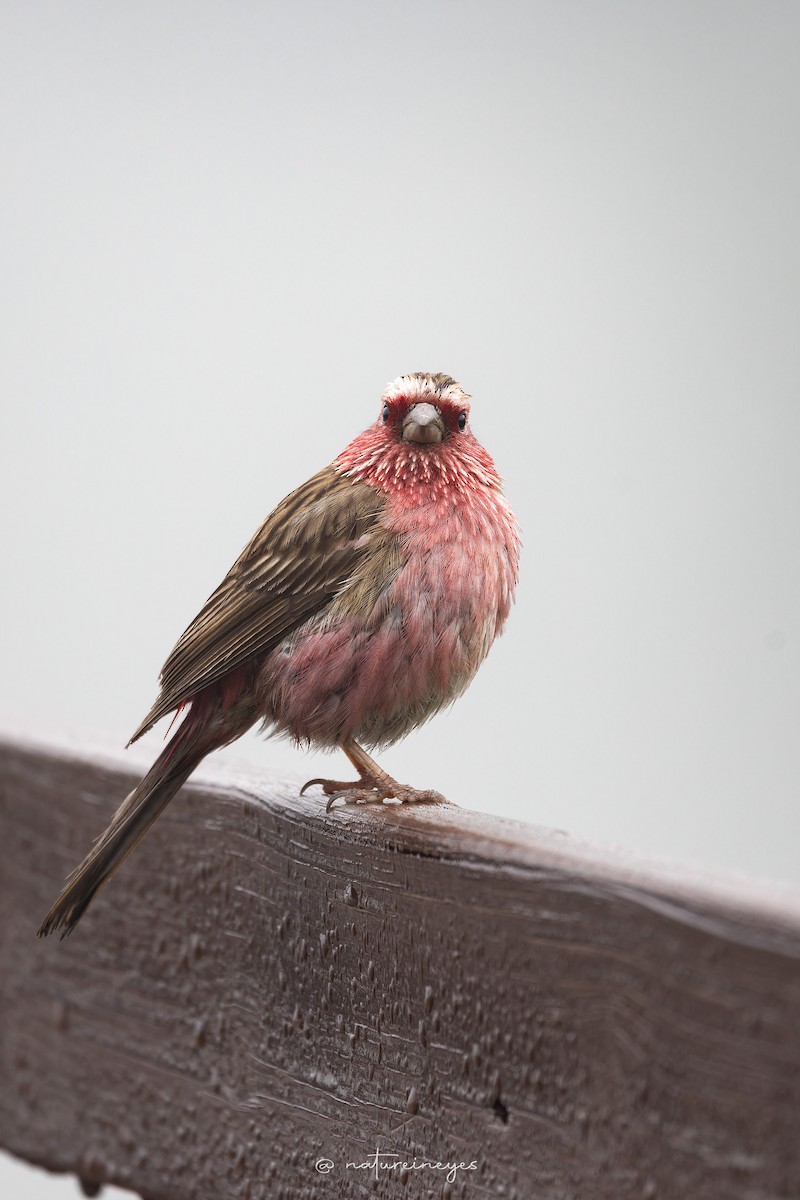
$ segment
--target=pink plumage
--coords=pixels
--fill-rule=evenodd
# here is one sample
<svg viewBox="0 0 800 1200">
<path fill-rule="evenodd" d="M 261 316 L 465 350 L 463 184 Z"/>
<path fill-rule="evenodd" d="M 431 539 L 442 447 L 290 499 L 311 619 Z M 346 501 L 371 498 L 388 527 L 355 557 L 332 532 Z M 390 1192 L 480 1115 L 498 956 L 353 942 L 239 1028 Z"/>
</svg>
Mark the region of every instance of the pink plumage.
<svg viewBox="0 0 800 1200">
<path fill-rule="evenodd" d="M 261 720 L 269 731 L 323 748 L 341 747 L 359 773 L 356 781 L 319 780 L 329 802 L 444 801 L 438 793 L 396 783 L 362 748 L 389 745 L 457 698 L 466 689 L 508 616 L 517 580 L 520 535 L 493 462 L 469 428 L 469 398 L 456 382 L 446 375 L 418 373 L 399 378 L 384 391 L 377 421 L 353 440 L 334 462 L 285 499 L 266 520 L 169 656 L 162 671 L 160 695 L 132 741 L 169 712 L 186 705 L 189 711 L 175 735 L 71 879 L 39 929 L 42 934 L 61 927 L 67 933 L 202 758 Z"/>
<path fill-rule="evenodd" d="M 421 447 L 395 438 L 392 427 L 380 423 L 354 439 L 334 464 L 336 470 L 381 491 L 387 497 L 380 521 L 403 549 L 404 561 L 391 576 L 382 580 L 373 605 L 367 612 L 361 606 L 333 621 L 328 611 L 316 617 L 268 657 L 258 679 L 264 691 L 267 720 L 296 739 L 321 746 L 339 746 L 351 739 L 376 747 L 392 743 L 464 693 L 509 614 L 517 578 L 519 544 L 517 526 L 490 456 L 466 430 L 459 436 Z M 404 389 L 400 380 L 391 404 L 400 416 L 429 392 L 423 387 Z M 468 412 L 466 395 L 455 385 L 438 397 L 440 411 Z"/>
</svg>

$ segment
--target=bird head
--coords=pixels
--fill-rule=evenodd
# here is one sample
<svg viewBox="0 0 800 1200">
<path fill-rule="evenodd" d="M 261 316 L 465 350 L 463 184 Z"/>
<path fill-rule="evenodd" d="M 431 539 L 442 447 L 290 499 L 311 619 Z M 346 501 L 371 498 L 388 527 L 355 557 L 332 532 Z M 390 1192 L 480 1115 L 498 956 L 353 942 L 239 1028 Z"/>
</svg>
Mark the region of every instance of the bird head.
<svg viewBox="0 0 800 1200">
<path fill-rule="evenodd" d="M 432 489 L 471 492 L 477 486 L 500 487 L 500 481 L 491 458 L 471 432 L 469 396 L 454 379 L 443 373 L 416 372 L 399 377 L 387 386 L 382 396 L 377 420 L 355 439 L 336 459 L 337 469 L 385 491 L 405 494 L 410 500 L 423 502 Z"/>
<path fill-rule="evenodd" d="M 381 406 L 377 424 L 384 432 L 384 439 L 387 444 L 402 442 L 415 447 L 429 447 L 438 446 L 467 433 L 469 418 L 469 398 L 457 382 L 447 375 L 418 372 L 400 377 L 388 385 L 381 398 Z"/>
</svg>

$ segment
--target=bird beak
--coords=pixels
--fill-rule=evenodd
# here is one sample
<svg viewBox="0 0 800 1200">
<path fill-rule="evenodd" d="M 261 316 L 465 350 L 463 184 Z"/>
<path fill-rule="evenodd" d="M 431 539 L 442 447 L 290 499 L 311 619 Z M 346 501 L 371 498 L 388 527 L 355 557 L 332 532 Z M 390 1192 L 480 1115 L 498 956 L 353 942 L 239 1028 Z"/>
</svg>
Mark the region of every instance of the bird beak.
<svg viewBox="0 0 800 1200">
<path fill-rule="evenodd" d="M 437 408 L 432 404 L 425 402 L 414 405 L 403 419 L 402 434 L 403 440 L 423 444 L 439 443 L 444 439 L 445 427 L 442 418 Z"/>
</svg>

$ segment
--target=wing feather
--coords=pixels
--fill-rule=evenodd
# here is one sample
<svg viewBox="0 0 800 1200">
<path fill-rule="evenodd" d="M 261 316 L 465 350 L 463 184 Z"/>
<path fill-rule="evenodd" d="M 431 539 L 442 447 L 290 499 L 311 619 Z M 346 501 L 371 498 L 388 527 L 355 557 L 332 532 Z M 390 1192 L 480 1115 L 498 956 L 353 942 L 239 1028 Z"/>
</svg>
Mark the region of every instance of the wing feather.
<svg viewBox="0 0 800 1200">
<path fill-rule="evenodd" d="M 159 719 L 255 655 L 266 655 L 296 628 L 329 604 L 366 554 L 385 502 L 381 494 L 366 484 L 352 480 L 329 466 L 293 492 L 270 514 L 168 656 L 160 675 L 161 694 L 131 740 L 135 741 Z"/>
</svg>

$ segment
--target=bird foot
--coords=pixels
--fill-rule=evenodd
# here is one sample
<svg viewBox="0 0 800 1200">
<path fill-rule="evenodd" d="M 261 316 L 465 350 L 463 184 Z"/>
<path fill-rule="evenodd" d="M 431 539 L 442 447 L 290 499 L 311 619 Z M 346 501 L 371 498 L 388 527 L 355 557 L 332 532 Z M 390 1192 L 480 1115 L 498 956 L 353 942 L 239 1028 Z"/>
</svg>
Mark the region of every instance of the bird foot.
<svg viewBox="0 0 800 1200">
<path fill-rule="evenodd" d="M 301 790 L 301 795 L 311 786 L 320 785 L 329 798 L 325 810 L 330 811 L 336 800 L 341 799 L 347 804 L 381 804 L 387 800 L 394 800 L 400 803 L 449 803 L 441 793 L 431 789 L 416 789 L 408 785 L 400 784 L 389 776 L 375 777 L 365 775 L 353 782 L 343 782 L 318 778 L 308 781 Z"/>
</svg>

